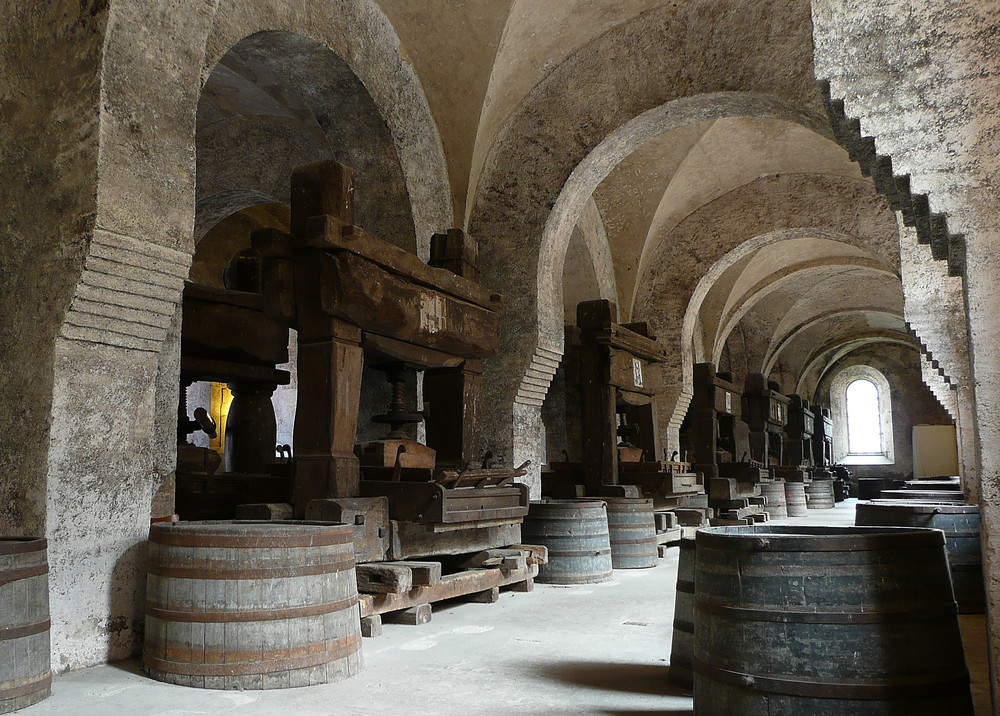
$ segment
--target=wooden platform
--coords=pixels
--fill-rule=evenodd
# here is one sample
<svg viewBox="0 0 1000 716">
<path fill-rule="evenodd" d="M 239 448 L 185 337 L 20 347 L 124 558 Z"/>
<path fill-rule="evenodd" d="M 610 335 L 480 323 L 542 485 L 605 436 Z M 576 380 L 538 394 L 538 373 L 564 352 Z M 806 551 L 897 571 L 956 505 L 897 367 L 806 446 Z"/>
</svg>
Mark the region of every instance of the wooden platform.
<svg viewBox="0 0 1000 716">
<path fill-rule="evenodd" d="M 489 550 L 468 556 L 461 571 L 444 575 L 441 563 L 432 561 L 416 562 L 385 562 L 357 565 L 360 612 L 362 619 L 403 611 L 414 615 L 415 620 L 409 623 L 424 623 L 429 620 L 429 610 L 418 611 L 422 606 L 449 599 L 467 597 L 486 602 L 496 601 L 498 590 L 503 587 L 509 587 L 517 591 L 531 591 L 540 564 L 547 563 L 547 549 L 537 546 L 520 545 L 508 548 Z"/>
</svg>

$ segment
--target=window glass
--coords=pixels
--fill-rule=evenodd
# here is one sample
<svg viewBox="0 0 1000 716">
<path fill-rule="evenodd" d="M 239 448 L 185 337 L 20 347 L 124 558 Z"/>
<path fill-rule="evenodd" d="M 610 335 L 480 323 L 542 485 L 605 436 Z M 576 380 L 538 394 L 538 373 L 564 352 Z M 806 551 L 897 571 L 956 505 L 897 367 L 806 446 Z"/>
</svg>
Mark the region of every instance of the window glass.
<svg viewBox="0 0 1000 716">
<path fill-rule="evenodd" d="M 846 389 L 846 410 L 847 414 L 848 450 L 849 454 L 877 454 L 883 452 L 878 389 L 871 380 L 860 379 L 852 382 Z"/>
</svg>

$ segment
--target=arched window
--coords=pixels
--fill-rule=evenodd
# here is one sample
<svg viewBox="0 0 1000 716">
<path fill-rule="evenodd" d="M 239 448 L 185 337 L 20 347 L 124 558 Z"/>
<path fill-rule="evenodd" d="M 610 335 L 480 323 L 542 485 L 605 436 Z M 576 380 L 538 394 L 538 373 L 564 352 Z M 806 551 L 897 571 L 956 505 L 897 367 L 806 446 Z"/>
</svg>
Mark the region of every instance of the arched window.
<svg viewBox="0 0 1000 716">
<path fill-rule="evenodd" d="M 835 375 L 830 385 L 830 403 L 834 425 L 834 461 L 845 464 L 892 464 L 894 459 L 891 400 L 889 383 L 883 374 L 870 366 L 856 365 L 845 368 Z"/>
<path fill-rule="evenodd" d="M 879 394 L 876 385 L 870 380 L 862 378 L 853 381 L 847 387 L 845 396 L 846 402 L 848 449 L 848 454 L 883 454 L 879 406 Z"/>
</svg>

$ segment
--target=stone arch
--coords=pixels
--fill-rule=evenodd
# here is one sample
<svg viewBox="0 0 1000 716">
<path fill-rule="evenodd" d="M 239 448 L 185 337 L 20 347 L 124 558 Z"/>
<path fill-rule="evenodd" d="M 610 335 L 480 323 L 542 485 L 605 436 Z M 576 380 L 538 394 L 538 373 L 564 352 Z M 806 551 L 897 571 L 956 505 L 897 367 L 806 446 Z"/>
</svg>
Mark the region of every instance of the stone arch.
<svg viewBox="0 0 1000 716">
<path fill-rule="evenodd" d="M 142 626 L 142 542 L 147 534 L 153 495 L 172 470 L 179 367 L 179 304 L 196 237 L 196 114 L 201 88 L 220 57 L 241 39 L 261 31 L 283 31 L 313 38 L 348 62 L 388 125 L 411 199 L 416 236 L 424 237 L 453 223 L 450 188 L 440 139 L 422 89 L 387 18 L 372 0 L 270 0 L 266 4 L 224 0 L 188 4 L 166 11 L 158 4 L 134 0 L 111 0 L 92 12 L 100 18 L 101 52 L 88 55 L 98 79 L 91 83 L 100 100 L 83 113 L 92 120 L 88 136 L 98 136 L 91 182 L 79 194 L 97 197 L 76 247 L 81 253 L 67 312 L 56 322 L 44 510 L 61 518 L 48 526 L 51 590 L 74 597 L 52 601 L 52 668 L 62 670 L 128 657 L 138 645 Z M 229 195 L 226 210 L 256 199 Z"/>
<path fill-rule="evenodd" d="M 837 308 L 813 316 L 792 328 L 773 342 L 764 358 L 762 371 L 765 375 L 769 375 L 779 360 L 783 351 L 798 337 L 810 329 L 822 323 L 835 319 L 859 315 L 864 316 L 878 315 L 885 316 L 898 320 L 901 328 L 904 322 L 900 313 L 874 309 L 852 308 L 841 309 Z"/>
<path fill-rule="evenodd" d="M 519 337 L 522 341 L 509 340 L 501 356 L 496 359 L 494 370 L 521 377 L 514 394 L 512 442 L 515 462 L 531 459 L 538 465 L 534 445 L 538 444 L 539 426 L 537 413 L 563 352 L 562 307 L 562 269 L 569 240 L 596 188 L 623 159 L 653 138 L 677 128 L 712 119 L 734 116 L 785 119 L 819 131 L 819 125 L 783 100 L 772 96 L 742 92 L 722 92 L 680 98 L 646 111 L 608 134 L 569 173 L 544 220 L 526 231 L 540 231 L 541 237 L 537 249 L 518 232 L 522 244 L 513 251 L 529 260 L 509 261 L 510 254 L 504 254 L 506 261 L 496 263 L 493 268 L 494 280 L 508 286 L 529 285 L 535 288 L 507 298 L 515 307 L 505 309 L 505 334 Z M 512 401 L 502 396 L 503 386 L 496 385 L 490 403 L 501 410 Z M 494 425 L 503 425 L 503 416 L 497 416 Z M 521 213 L 521 222 L 530 218 Z"/>
<path fill-rule="evenodd" d="M 736 308 L 724 316 L 713 339 L 713 346 L 711 361 L 718 364 L 727 339 L 737 325 L 755 306 L 780 287 L 800 280 L 802 274 L 830 267 L 841 267 L 854 268 L 892 276 L 898 278 L 898 274 L 880 261 L 862 257 L 828 256 L 810 260 L 806 260 L 792 266 L 789 271 L 778 274 L 771 274 L 733 302 Z"/>
</svg>

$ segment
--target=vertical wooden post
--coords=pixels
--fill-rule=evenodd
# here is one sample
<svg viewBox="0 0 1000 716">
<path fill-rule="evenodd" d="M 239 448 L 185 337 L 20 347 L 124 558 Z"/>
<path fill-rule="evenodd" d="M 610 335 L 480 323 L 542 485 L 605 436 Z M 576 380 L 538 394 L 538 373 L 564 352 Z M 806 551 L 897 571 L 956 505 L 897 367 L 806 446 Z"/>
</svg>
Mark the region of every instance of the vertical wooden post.
<svg viewBox="0 0 1000 716">
<path fill-rule="evenodd" d="M 327 316 L 329 330 L 323 334 L 299 332 L 298 377 L 299 385 L 294 434 L 294 453 L 296 457 L 295 482 L 293 497 L 297 517 L 304 517 L 306 507 L 311 500 L 334 497 L 356 497 L 359 493 L 359 462 L 353 451 L 356 434 L 363 362 L 363 351 L 360 345 L 361 333 L 359 328 Z"/>
<path fill-rule="evenodd" d="M 582 406 L 583 459 L 587 492 L 591 495 L 601 495 L 603 485 L 619 485 L 616 421 L 616 388 L 610 384 L 610 354 L 608 345 L 597 342 L 597 334 L 602 331 L 608 331 L 617 318 L 615 305 L 605 299 L 580 303 L 577 309 L 577 324 L 581 331 L 580 367 Z"/>
</svg>

